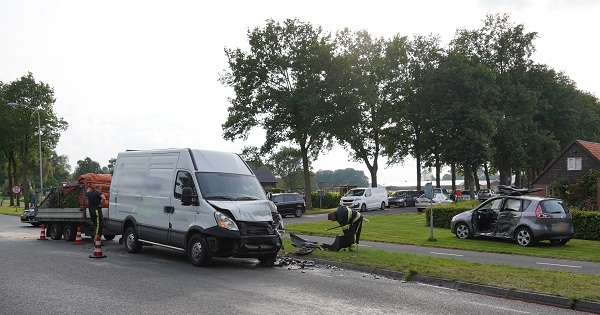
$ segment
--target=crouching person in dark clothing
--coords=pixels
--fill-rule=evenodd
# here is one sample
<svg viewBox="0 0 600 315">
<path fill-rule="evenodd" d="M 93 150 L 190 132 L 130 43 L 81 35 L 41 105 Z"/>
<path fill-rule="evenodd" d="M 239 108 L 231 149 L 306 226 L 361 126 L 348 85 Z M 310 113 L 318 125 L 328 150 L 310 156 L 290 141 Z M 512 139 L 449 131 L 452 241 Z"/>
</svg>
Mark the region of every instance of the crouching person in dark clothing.
<svg viewBox="0 0 600 315">
<path fill-rule="evenodd" d="M 328 249 L 336 251 L 342 248 L 348 248 L 352 251 L 351 245 L 356 243 L 356 249 L 358 249 L 362 227 L 363 218 L 360 212 L 351 209 L 345 206 L 339 206 L 336 210 L 328 214 L 328 220 L 337 221 L 343 230 L 344 236 L 337 236 L 334 244 L 328 246 Z"/>
</svg>

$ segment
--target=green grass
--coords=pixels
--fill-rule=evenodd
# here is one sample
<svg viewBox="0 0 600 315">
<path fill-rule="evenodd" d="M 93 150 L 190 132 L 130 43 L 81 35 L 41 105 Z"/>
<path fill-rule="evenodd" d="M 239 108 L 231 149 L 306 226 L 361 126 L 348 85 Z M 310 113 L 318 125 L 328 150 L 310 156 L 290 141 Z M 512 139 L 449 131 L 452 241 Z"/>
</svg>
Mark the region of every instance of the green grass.
<svg viewBox="0 0 600 315">
<path fill-rule="evenodd" d="M 548 241 L 543 241 L 532 247 L 521 247 L 511 240 L 503 240 L 476 238 L 467 240 L 458 239 L 449 229 L 433 228 L 433 236 L 436 241 L 429 241 L 431 230 L 426 224 L 425 215 L 421 213 L 415 214 L 386 214 L 366 217 L 370 222 L 364 222 L 360 240 L 402 244 L 436 247 L 520 255 L 600 262 L 600 257 L 597 253 L 599 242 L 593 241 L 573 239 L 565 245 L 561 246 L 551 245 Z M 324 231 L 328 228 L 333 227 L 336 223 L 325 220 L 321 222 L 286 224 L 286 231 L 309 235 L 329 236 L 334 237 L 339 234 L 338 230 Z"/>
<path fill-rule="evenodd" d="M 360 248 L 359 252 L 339 251 L 341 252 L 313 251 L 312 257 L 344 262 L 376 268 L 380 268 L 402 272 L 406 275 L 415 274 L 471 283 L 489 285 L 508 289 L 547 294 L 581 300 L 600 301 L 600 275 L 577 274 L 560 271 L 553 271 L 498 265 L 473 263 L 454 259 L 432 257 Z M 478 239 L 460 240 L 447 229 L 434 228 L 433 236 L 436 241 L 430 241 L 430 228 L 425 225 L 425 218 L 423 214 L 388 214 L 368 217 L 369 222 L 364 222 L 360 240 L 415 245 L 510 254 L 600 262 L 600 258 L 597 252 L 599 243 L 595 241 L 573 240 L 563 246 L 555 246 L 543 241 L 534 247 L 527 248 L 517 245 L 514 241 L 502 240 Z M 286 225 L 286 231 L 300 234 L 326 236 L 335 237 L 340 230 L 324 231 L 336 225 L 328 220 L 323 222 L 290 224 Z M 293 253 L 294 249 L 287 238 L 285 249 L 288 253 Z"/>
<path fill-rule="evenodd" d="M 24 205 L 22 201 L 19 207 L 17 207 L 11 206 L 13 207 L 8 206 L 10 202 L 10 200 L 9 199 L 5 197 L 4 201 L 2 206 L 0 206 L 0 214 L 13 215 L 19 215 L 23 212 L 24 208 Z"/>
</svg>

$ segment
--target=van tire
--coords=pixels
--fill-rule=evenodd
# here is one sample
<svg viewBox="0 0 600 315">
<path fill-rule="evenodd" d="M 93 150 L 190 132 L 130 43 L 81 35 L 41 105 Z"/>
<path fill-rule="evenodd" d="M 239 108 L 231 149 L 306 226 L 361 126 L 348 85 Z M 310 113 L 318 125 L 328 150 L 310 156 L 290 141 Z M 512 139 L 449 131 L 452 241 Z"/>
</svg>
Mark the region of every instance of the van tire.
<svg viewBox="0 0 600 315">
<path fill-rule="evenodd" d="M 130 226 L 131 227 L 128 227 L 125 233 L 125 247 L 127 252 L 132 253 L 138 253 L 141 251 L 142 247 L 142 242 L 140 242 L 136 233 L 134 227 Z"/>
<path fill-rule="evenodd" d="M 261 264 L 265 266 L 266 267 L 274 267 L 275 262 L 277 258 L 277 253 L 274 253 L 276 254 L 265 255 L 258 258 Z"/>
<path fill-rule="evenodd" d="M 105 240 L 110 241 L 115 239 L 116 235 L 114 234 L 110 234 L 108 235 L 103 235 Z"/>
<path fill-rule="evenodd" d="M 380 210 L 385 210 L 386 206 L 385 207 L 385 202 L 382 202 L 381 205 Z"/>
<path fill-rule="evenodd" d="M 208 247 L 203 237 L 199 234 L 194 234 L 191 238 L 188 244 L 187 253 L 188 253 L 188 257 L 191 262 L 194 266 L 201 267 L 207 266 L 210 262 L 212 258 L 208 252 Z"/>
<path fill-rule="evenodd" d="M 361 205 L 360 212 L 366 212 L 367 210 L 366 204 L 362 203 L 364 204 Z"/>
</svg>

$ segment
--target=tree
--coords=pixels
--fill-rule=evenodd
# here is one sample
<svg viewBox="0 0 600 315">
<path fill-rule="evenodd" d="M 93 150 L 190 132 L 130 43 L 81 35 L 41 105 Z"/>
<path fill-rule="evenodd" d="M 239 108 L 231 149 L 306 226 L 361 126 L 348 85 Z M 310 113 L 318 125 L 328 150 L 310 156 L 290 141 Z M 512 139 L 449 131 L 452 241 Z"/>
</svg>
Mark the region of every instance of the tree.
<svg viewBox="0 0 600 315">
<path fill-rule="evenodd" d="M 68 162 L 68 157 L 65 155 L 58 155 L 54 150 L 48 160 L 48 164 L 49 166 L 45 168 L 48 174 L 45 183 L 45 188 L 47 184 L 49 188 L 50 187 L 57 187 L 61 185 L 63 181 L 67 180 L 69 178 L 71 171 L 71 167 Z"/>
<path fill-rule="evenodd" d="M 38 169 L 30 165 L 50 165 L 44 162 L 44 157 L 50 156 L 51 152 L 55 149 L 59 139 L 61 131 L 66 130 L 68 123 L 61 118 L 56 117 L 52 109 L 55 101 L 53 88 L 42 82 L 36 82 L 31 72 L 8 84 L 2 84 L 0 90 L 2 103 L 17 103 L 17 106 L 0 106 L 0 116 L 4 118 L 2 133 L 4 139 L 0 144 L 3 154 L 6 159 L 10 185 L 19 183 L 25 186 L 24 195 L 27 201 L 35 185 L 31 178 L 39 177 Z M 42 160 L 39 161 L 39 142 L 41 138 Z M 42 132 L 41 137 L 38 134 L 40 128 Z M 47 172 L 42 176 L 49 176 Z"/>
<path fill-rule="evenodd" d="M 288 19 L 282 23 L 269 20 L 264 28 L 256 28 L 248 32 L 249 52 L 245 52 L 240 49 L 224 49 L 229 62 L 229 70 L 219 78 L 221 83 L 234 89 L 235 97 L 229 99 L 228 118 L 222 126 L 224 131 L 223 137 L 227 140 L 246 139 L 250 130 L 255 127 L 262 127 L 266 132 L 267 136 L 259 151 L 264 154 L 272 152 L 282 143 L 297 146 L 301 154 L 306 192 L 311 191 L 310 164 L 323 150 L 331 147 L 330 136 L 324 131 L 325 117 L 332 113 L 325 93 L 326 78 L 331 66 L 331 52 L 333 48 L 328 34 L 324 33 L 322 29 L 300 21 Z M 307 207 L 312 208 L 311 198 L 307 198 Z"/>
<path fill-rule="evenodd" d="M 422 162 L 439 153 L 439 148 L 436 140 L 435 123 L 432 119 L 436 111 L 436 101 L 430 98 L 432 94 L 418 93 L 429 83 L 423 79 L 427 72 L 437 68 L 440 59 L 444 53 L 438 36 L 417 36 L 412 40 L 397 38 L 393 42 L 397 52 L 397 62 L 392 63 L 396 74 L 400 79 L 393 84 L 391 99 L 401 100 L 392 105 L 394 112 L 390 115 L 391 123 L 384 133 L 384 144 L 386 154 L 392 163 L 401 163 L 409 153 L 417 160 L 417 189 L 421 191 L 421 166 L 435 166 L 438 173 L 441 168 L 440 164 L 435 162 L 427 164 Z M 441 178 L 439 173 L 436 178 Z"/>
<path fill-rule="evenodd" d="M 534 32 L 526 33 L 523 24 L 514 25 L 508 21 L 510 15 L 488 14 L 481 29 L 473 31 L 459 30 L 456 37 L 453 41 L 453 46 L 460 52 L 474 61 L 483 63 L 494 71 L 498 90 L 501 91 L 497 105 L 497 109 L 503 116 L 497 120 L 497 129 L 492 138 L 494 150 L 492 162 L 500 170 L 500 184 L 510 184 L 510 176 L 514 171 L 519 172 L 525 166 L 526 154 L 526 146 L 532 144 L 527 141 L 523 141 L 533 134 L 542 135 L 535 130 L 537 126 L 533 119 L 537 102 L 534 92 L 527 88 L 525 83 L 526 73 L 532 66 L 531 54 L 536 50 L 532 42 L 538 35 Z"/>
<path fill-rule="evenodd" d="M 292 188 L 297 188 L 304 187 L 302 184 L 302 180 L 303 176 L 301 164 L 302 160 L 301 153 L 296 149 L 289 147 L 283 147 L 281 150 L 270 157 L 269 162 L 270 168 L 274 175 L 279 177 L 285 183 L 285 187 Z"/>
<path fill-rule="evenodd" d="M 352 160 L 364 162 L 371 175 L 371 187 L 378 187 L 377 174 L 379 167 L 379 158 L 384 152 L 382 141 L 385 128 L 389 122 L 393 106 L 400 106 L 401 100 L 398 96 L 398 91 L 402 85 L 401 64 L 405 61 L 404 38 L 396 37 L 390 41 L 371 36 L 367 31 L 352 32 L 346 29 L 336 35 L 337 53 L 335 57 L 336 64 L 335 83 L 330 86 L 335 89 L 331 94 L 337 116 L 338 122 L 329 124 L 331 132 L 341 145 L 347 149 Z"/>
<path fill-rule="evenodd" d="M 99 163 L 95 161 L 88 157 L 87 157 L 83 160 L 79 160 L 77 161 L 77 165 L 73 174 L 73 178 L 76 179 L 81 175 L 89 173 L 102 174 L 103 174 L 103 172 L 101 168 Z"/>
<path fill-rule="evenodd" d="M 315 177 L 317 183 L 323 183 L 324 186 L 332 186 L 351 185 L 355 185 L 359 187 L 365 187 L 369 185 L 369 179 L 363 171 L 356 170 L 351 168 L 344 169 L 339 169 L 334 171 L 328 170 L 320 170 L 316 172 Z"/>
</svg>

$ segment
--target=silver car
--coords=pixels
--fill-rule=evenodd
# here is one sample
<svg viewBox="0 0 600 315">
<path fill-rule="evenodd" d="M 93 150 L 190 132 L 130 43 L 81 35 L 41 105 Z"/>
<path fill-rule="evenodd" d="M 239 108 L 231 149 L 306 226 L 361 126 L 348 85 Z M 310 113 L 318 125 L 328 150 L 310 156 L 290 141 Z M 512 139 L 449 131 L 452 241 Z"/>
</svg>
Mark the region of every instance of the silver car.
<svg viewBox="0 0 600 315">
<path fill-rule="evenodd" d="M 503 195 L 493 197 L 484 202 L 474 209 L 463 212 L 453 217 L 451 221 L 451 230 L 458 238 L 465 239 L 477 236 L 510 239 L 516 240 L 520 246 L 531 246 L 542 240 L 549 240 L 551 244 L 564 245 L 575 235 L 571 215 L 563 201 L 559 199 L 524 195 L 522 196 Z"/>
</svg>

